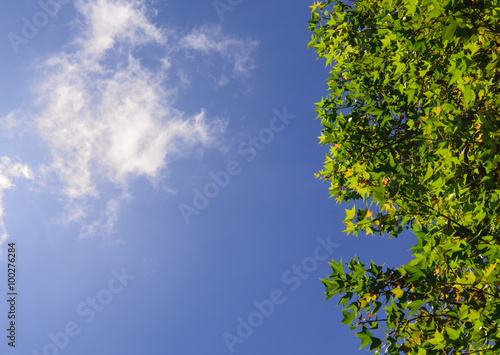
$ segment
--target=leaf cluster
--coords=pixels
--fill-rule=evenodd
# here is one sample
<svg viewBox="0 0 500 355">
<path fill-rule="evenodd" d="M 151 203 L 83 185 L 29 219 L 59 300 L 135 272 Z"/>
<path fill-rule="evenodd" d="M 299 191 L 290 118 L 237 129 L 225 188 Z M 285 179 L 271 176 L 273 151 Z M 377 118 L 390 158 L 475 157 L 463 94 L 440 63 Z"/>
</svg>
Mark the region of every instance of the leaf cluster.
<svg viewBox="0 0 500 355">
<path fill-rule="evenodd" d="M 313 4 L 309 29 L 313 34 L 309 44 L 331 69 L 328 81 L 329 95 L 316 104 L 316 112 L 324 127 L 319 142 L 330 147 L 324 165 L 317 176 L 330 183 L 330 194 L 339 202 L 359 201 L 363 207 L 346 210 L 346 232 L 356 234 L 360 232 L 398 237 L 406 228 L 416 232 L 419 241 L 412 249 L 413 261 L 397 270 L 373 265 L 368 268 L 356 259 L 348 263 L 351 273 L 344 273 L 341 264 L 332 262 L 333 274 L 324 281 L 329 297 L 339 294 L 344 308 L 345 323 L 360 329 L 361 344 L 377 352 L 417 354 L 499 353 L 499 295 L 500 277 L 495 269 L 500 255 L 500 0 L 361 0 L 354 3 L 329 0 Z M 380 339 L 370 333 L 374 329 L 383 330 L 384 338 Z M 382 328 L 377 313 L 384 312 Z"/>
</svg>

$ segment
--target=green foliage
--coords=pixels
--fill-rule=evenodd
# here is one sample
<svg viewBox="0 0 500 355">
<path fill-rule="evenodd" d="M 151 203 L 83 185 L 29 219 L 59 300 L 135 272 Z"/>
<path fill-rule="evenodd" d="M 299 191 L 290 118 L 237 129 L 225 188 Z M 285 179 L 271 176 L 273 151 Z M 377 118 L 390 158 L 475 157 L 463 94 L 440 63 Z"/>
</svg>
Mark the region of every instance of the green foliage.
<svg viewBox="0 0 500 355">
<path fill-rule="evenodd" d="M 344 317 L 343 323 L 356 330 L 362 346 L 379 353 L 398 354 L 500 354 L 500 272 L 497 264 L 500 258 L 500 0 L 362 0 L 354 3 L 329 0 L 313 4 L 309 29 L 313 34 L 309 44 L 331 69 L 328 81 L 329 95 L 318 103 L 316 110 L 324 128 L 319 141 L 330 147 L 323 169 L 317 176 L 330 182 L 330 194 L 339 202 L 357 201 L 363 207 L 346 210 L 346 232 L 356 234 L 360 232 L 396 237 L 408 228 L 418 236 L 418 242 L 412 249 L 413 260 L 400 268 L 366 265 L 356 258 L 348 263 L 349 272 L 345 272 L 341 262 L 331 262 L 333 274 L 324 280 L 327 297 L 339 295 Z"/>
</svg>

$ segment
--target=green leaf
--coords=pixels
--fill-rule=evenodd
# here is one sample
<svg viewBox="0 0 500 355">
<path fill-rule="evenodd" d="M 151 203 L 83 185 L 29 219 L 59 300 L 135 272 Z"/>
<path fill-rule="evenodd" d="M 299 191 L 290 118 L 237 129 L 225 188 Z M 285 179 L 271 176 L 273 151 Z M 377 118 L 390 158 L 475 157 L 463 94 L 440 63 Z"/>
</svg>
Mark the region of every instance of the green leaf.
<svg viewBox="0 0 500 355">
<path fill-rule="evenodd" d="M 423 183 L 424 182 L 429 179 L 432 175 L 433 174 L 433 170 L 431 164 L 429 164 L 427 168 L 427 171 L 423 179 Z"/>
<path fill-rule="evenodd" d="M 457 21 L 453 18 L 452 17 L 452 21 L 447 25 L 443 31 L 443 33 L 442 37 L 444 41 L 451 41 L 453 38 L 458 25 Z"/>
<path fill-rule="evenodd" d="M 393 153 L 389 153 L 389 162 L 391 167 L 395 167 L 396 165 L 395 160 L 394 162 L 394 158 L 392 154 Z"/>
<path fill-rule="evenodd" d="M 464 99 L 467 106 L 470 104 L 473 99 L 473 92 L 471 91 L 471 87 L 468 83 L 467 85 L 464 85 L 463 90 Z"/>
<path fill-rule="evenodd" d="M 371 334 L 365 326 L 363 326 L 362 331 L 355 334 L 360 340 L 361 338 L 361 345 L 359 349 L 361 349 L 367 346 L 372 343 L 372 336 Z"/>
<path fill-rule="evenodd" d="M 395 295 L 396 300 L 397 299 L 400 298 L 404 293 L 404 292 L 400 287 L 399 285 L 398 287 L 390 291 Z"/>
<path fill-rule="evenodd" d="M 444 341 L 444 337 L 442 333 L 440 333 L 437 329 L 434 334 L 434 337 L 429 340 L 429 343 L 436 345 L 442 343 Z"/>
<path fill-rule="evenodd" d="M 372 343 L 369 349 L 369 350 L 373 350 L 377 349 L 381 346 L 382 342 L 379 338 L 373 337 L 372 336 L 371 341 Z"/>
<path fill-rule="evenodd" d="M 354 312 L 350 312 L 346 310 L 342 310 L 343 316 L 344 314 L 344 318 L 341 322 L 342 324 L 349 325 L 352 323 L 356 315 L 356 313 Z"/>
<path fill-rule="evenodd" d="M 446 331 L 450 339 L 455 340 L 459 338 L 461 334 L 461 332 L 452 328 L 448 327 L 446 327 Z"/>
<path fill-rule="evenodd" d="M 410 318 L 424 303 L 424 301 L 422 300 L 417 299 L 417 300 L 412 301 L 408 306 L 409 309 L 411 310 L 409 314 Z"/>
<path fill-rule="evenodd" d="M 344 275 L 345 273 L 344 269 L 343 268 L 343 264 L 342 257 L 339 262 L 336 262 L 334 259 L 330 264 L 330 265 L 333 271 L 339 275 Z"/>
<path fill-rule="evenodd" d="M 355 206 L 353 206 L 353 208 L 351 210 L 345 209 L 346 215 L 346 220 L 352 220 L 355 216 Z"/>
</svg>

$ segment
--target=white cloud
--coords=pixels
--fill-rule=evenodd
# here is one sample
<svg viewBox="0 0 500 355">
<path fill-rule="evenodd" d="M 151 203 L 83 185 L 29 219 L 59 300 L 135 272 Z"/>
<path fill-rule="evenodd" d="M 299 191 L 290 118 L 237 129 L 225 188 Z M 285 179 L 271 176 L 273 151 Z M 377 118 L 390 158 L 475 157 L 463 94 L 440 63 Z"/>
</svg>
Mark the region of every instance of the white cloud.
<svg viewBox="0 0 500 355">
<path fill-rule="evenodd" d="M 197 114 L 189 115 L 173 107 L 179 90 L 191 84 L 190 74 L 183 66 L 186 53 L 209 60 L 211 55 L 222 58 L 224 69 L 229 65 L 229 75 L 223 74 L 219 81 L 221 85 L 228 82 L 228 77 L 246 76 L 254 67 L 252 55 L 259 44 L 255 41 L 239 39 L 225 35 L 220 27 L 203 26 L 184 36 L 153 24 L 145 0 L 76 0 L 75 7 L 80 15 L 80 21 L 75 23 L 79 30 L 74 40 L 64 48 L 39 62 L 31 100 L 0 119 L 0 127 L 6 137 L 24 133 L 29 126 L 31 132 L 36 131 L 47 144 L 53 157 L 51 163 L 40 167 L 41 179 L 46 185 L 58 181 L 58 190 L 65 198 L 65 221 L 79 221 L 83 223 L 81 236 L 110 235 L 119 216 L 122 204 L 133 200 L 127 186 L 138 177 L 146 177 L 156 189 L 168 173 L 168 164 L 174 157 L 213 146 L 224 131 L 227 121 L 214 118 L 210 118 L 201 107 Z M 22 176 L 31 180 L 33 175 L 26 165 L 2 161 L 0 168 L 0 239 L 7 236 L 2 220 L 1 192 L 13 186 L 11 178 Z M 142 61 L 145 45 L 152 46 L 166 54 L 155 65 L 145 66 Z M 101 212 L 95 212 L 96 200 L 105 206 Z M 171 194 L 176 192 L 161 184 L 161 189 Z M 174 55 L 180 55 L 183 59 L 177 61 Z M 172 81 L 172 72 L 178 81 Z"/>
<path fill-rule="evenodd" d="M 144 1 L 136 0 L 95 0 L 91 1 L 79 0 L 76 4 L 78 11 L 84 16 L 86 24 L 86 36 L 80 40 L 81 47 L 86 55 L 92 55 L 101 56 L 107 51 L 113 48 L 116 43 L 126 44 L 130 46 L 135 46 L 153 42 L 161 43 L 165 43 L 165 37 L 161 30 L 149 21 L 146 13 L 147 11 Z"/>
<path fill-rule="evenodd" d="M 199 114 L 189 117 L 174 108 L 175 90 L 167 90 L 162 81 L 171 65 L 166 59 L 156 73 L 143 66 L 133 53 L 145 43 L 166 44 L 165 34 L 147 19 L 146 10 L 141 1 L 106 0 L 78 1 L 76 7 L 84 17 L 85 25 L 84 35 L 76 40 L 71 47 L 47 59 L 41 66 L 42 77 L 36 91 L 40 111 L 35 120 L 40 133 L 50 146 L 54 163 L 42 169 L 45 174 L 54 172 L 64 184 L 63 192 L 70 200 L 68 214 L 69 219 L 77 220 L 86 216 L 86 199 L 90 197 L 99 198 L 98 180 L 108 181 L 121 188 L 123 196 L 127 196 L 128 181 L 139 176 L 145 176 L 153 180 L 166 168 L 168 160 L 177 153 L 192 149 L 198 146 L 209 147 L 226 126 L 221 120 L 207 118 L 202 109 Z M 112 198 L 107 202 L 105 211 L 98 219 L 85 226 L 82 234 L 87 236 L 97 232 L 109 234 L 118 217 L 120 202 L 125 198 Z"/>
<path fill-rule="evenodd" d="M 220 26 L 202 26 L 181 38 L 180 43 L 182 47 L 191 50 L 198 51 L 206 55 L 214 53 L 218 54 L 224 59 L 232 63 L 233 67 L 232 70 L 234 75 L 239 76 L 246 76 L 251 70 L 256 69 L 252 57 L 259 44 L 257 41 L 249 39 L 244 40 L 235 38 L 224 34 Z M 227 78 L 222 78 L 222 84 L 227 84 Z"/>
<path fill-rule="evenodd" d="M 4 210 L 2 201 L 3 195 L 4 190 L 12 189 L 15 185 L 12 181 L 13 178 L 23 178 L 33 180 L 33 174 L 30 168 L 26 165 L 19 163 L 14 163 L 9 157 L 3 156 L 0 159 L 0 246 L 4 243 L 8 236 L 8 234 L 3 220 Z"/>
<path fill-rule="evenodd" d="M 8 116 L 0 117 L 0 124 L 1 136 L 7 138 L 13 138 L 19 129 L 22 123 L 21 122 L 21 118 L 18 112 L 12 112 L 7 115 Z"/>
<path fill-rule="evenodd" d="M 26 103 L 0 120 L 6 134 L 11 136 L 20 121 L 30 116 L 31 123 L 51 150 L 52 162 L 40 168 L 42 180 L 49 185 L 54 179 L 61 184 L 60 191 L 66 198 L 66 221 L 85 221 L 81 236 L 111 233 L 119 215 L 121 204 L 132 199 L 128 191 L 129 183 L 139 176 L 147 177 L 155 186 L 166 173 L 169 160 L 179 155 L 213 146 L 225 129 L 227 121 L 208 117 L 202 107 L 195 115 L 189 115 L 174 108 L 178 87 L 185 87 L 191 81 L 181 66 L 173 69 L 173 56 L 188 50 L 200 56 L 215 53 L 231 64 L 232 75 L 243 75 L 253 68 L 251 54 L 257 45 L 255 41 L 234 39 L 223 34 L 219 27 L 203 27 L 184 36 L 157 26 L 152 21 L 144 0 L 76 0 L 75 7 L 81 16 L 76 25 L 80 29 L 74 40 L 63 49 L 47 57 L 40 62 L 34 84 L 31 104 Z M 154 70 L 142 63 L 140 54 L 145 45 L 152 45 L 166 53 Z M 94 220 L 89 222 L 92 208 L 99 199 L 104 200 L 105 208 Z M 0 173 L 0 189 L 10 188 L 12 173 Z M 116 195 L 103 194 L 103 185 L 113 187 Z M 169 82 L 169 72 L 174 72 L 180 81 L 175 84 Z M 23 177 L 32 177 L 31 170 L 23 170 Z"/>
<path fill-rule="evenodd" d="M 101 212 L 99 217 L 91 223 L 83 226 L 82 230 L 81 237 L 89 237 L 95 235 L 101 235 L 105 237 L 104 245 L 116 245 L 123 244 L 123 240 L 120 238 L 113 240 L 110 238 L 114 230 L 114 226 L 118 219 L 122 201 L 126 202 L 132 199 L 132 196 L 125 192 L 121 195 L 115 198 L 110 199 L 106 204 L 106 208 Z"/>
<path fill-rule="evenodd" d="M 203 111 L 193 117 L 188 117 L 172 107 L 172 99 L 162 85 L 153 78 L 155 74 L 140 65 L 139 60 L 129 57 L 123 68 L 98 71 L 90 70 L 79 61 L 71 56 L 64 56 L 55 63 L 48 64 L 49 72 L 38 91 L 38 98 L 45 103 L 42 112 L 35 118 L 42 137 L 51 145 L 54 162 L 46 171 L 55 170 L 66 185 L 64 192 L 69 198 L 79 198 L 87 196 L 98 196 L 93 177 L 97 170 L 110 181 L 125 188 L 129 179 L 143 175 L 153 179 L 166 165 L 167 159 L 180 151 L 192 148 L 197 145 L 210 146 L 218 135 L 224 128 L 224 122 L 217 120 L 208 121 Z"/>
</svg>

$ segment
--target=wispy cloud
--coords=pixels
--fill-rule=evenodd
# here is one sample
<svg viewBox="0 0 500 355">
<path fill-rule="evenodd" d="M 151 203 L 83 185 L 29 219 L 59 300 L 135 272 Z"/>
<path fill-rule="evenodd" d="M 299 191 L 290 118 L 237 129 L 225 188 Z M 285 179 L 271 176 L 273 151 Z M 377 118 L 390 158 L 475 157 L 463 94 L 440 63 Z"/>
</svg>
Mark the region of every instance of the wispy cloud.
<svg viewBox="0 0 500 355">
<path fill-rule="evenodd" d="M 101 56 L 117 44 L 125 44 L 131 48 L 151 42 L 164 43 L 166 39 L 160 28 L 151 23 L 147 15 L 147 10 L 145 2 L 140 0 L 99 0 L 87 1 L 79 0 L 76 4 L 77 10 L 84 16 L 85 22 L 85 36 L 78 41 L 83 51 L 87 56 L 92 55 Z"/>
<path fill-rule="evenodd" d="M 0 246 L 4 243 L 8 236 L 7 230 L 6 229 L 3 218 L 4 212 L 2 200 L 3 198 L 3 191 L 13 188 L 15 186 L 12 180 L 18 178 L 33 179 L 33 174 L 30 168 L 26 165 L 18 162 L 13 162 L 9 157 L 3 156 L 0 159 Z"/>
<path fill-rule="evenodd" d="M 202 27 L 185 36 L 175 35 L 153 23 L 143 0 L 78 0 L 75 6 L 81 16 L 78 35 L 69 45 L 40 62 L 33 92 L 33 123 L 41 137 L 49 146 L 53 163 L 41 167 L 41 176 L 54 176 L 62 184 L 61 193 L 66 197 L 67 220 L 79 221 L 88 217 L 88 200 L 102 198 L 101 185 L 111 183 L 118 191 L 116 196 L 107 198 L 105 210 L 95 221 L 87 222 L 82 230 L 82 236 L 110 233 L 118 217 L 121 203 L 130 200 L 128 186 L 133 179 L 144 175 L 154 183 L 166 170 L 169 161 L 181 153 L 211 147 L 224 131 L 227 121 L 208 117 L 202 107 L 195 115 L 189 115 L 174 108 L 178 86 L 189 80 L 185 78 L 178 85 L 168 81 L 172 65 L 169 57 L 180 50 L 190 49 L 200 55 L 215 52 L 233 64 L 232 72 L 236 75 L 247 74 L 252 68 L 250 57 L 257 44 L 253 41 L 232 39 L 222 34 L 221 28 Z M 139 54 L 145 45 L 153 45 L 167 53 L 155 70 L 144 65 Z M 3 118 L 2 123 L 5 129 L 15 127 L 15 120 L 27 116 L 15 111 Z"/>
<path fill-rule="evenodd" d="M 186 49 L 203 53 L 206 60 L 210 54 L 217 54 L 232 65 L 232 74 L 235 76 L 247 76 L 251 70 L 255 69 L 253 57 L 260 42 L 250 39 L 240 39 L 224 34 L 220 26 L 203 26 L 192 31 L 192 32 L 182 37 L 180 41 L 181 46 Z M 228 83 L 227 79 L 220 81 L 224 84 Z"/>
</svg>

